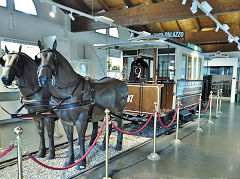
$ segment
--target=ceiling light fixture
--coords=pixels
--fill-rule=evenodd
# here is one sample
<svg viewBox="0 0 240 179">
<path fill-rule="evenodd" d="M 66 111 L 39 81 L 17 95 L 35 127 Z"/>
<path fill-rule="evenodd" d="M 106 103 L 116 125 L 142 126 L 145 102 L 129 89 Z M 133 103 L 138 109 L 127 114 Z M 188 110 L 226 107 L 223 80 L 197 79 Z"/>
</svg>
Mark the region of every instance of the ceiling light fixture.
<svg viewBox="0 0 240 179">
<path fill-rule="evenodd" d="M 235 35 L 234 40 L 237 44 L 239 40 L 239 38 L 240 37 L 236 36 Z"/>
<path fill-rule="evenodd" d="M 233 36 L 229 35 L 228 37 L 228 41 L 231 43 L 234 41 Z"/>
<path fill-rule="evenodd" d="M 240 43 L 238 43 L 238 48 L 240 51 Z"/>
<path fill-rule="evenodd" d="M 215 30 L 215 32 L 218 32 L 220 27 L 220 25 L 218 24 Z"/>
<path fill-rule="evenodd" d="M 200 9 L 207 14 L 209 14 L 212 10 L 213 8 L 207 3 L 209 2 L 203 1 L 200 5 Z"/>
<path fill-rule="evenodd" d="M 71 13 L 70 11 L 69 16 L 73 22 L 75 20 L 75 16 L 74 18 L 72 11 Z"/>
<path fill-rule="evenodd" d="M 197 12 L 197 8 L 198 2 L 195 0 L 193 0 L 192 5 L 192 7 L 190 9 L 193 14 L 195 14 Z"/>
<path fill-rule="evenodd" d="M 227 32 L 230 28 L 227 24 L 223 24 L 221 27 L 222 30 L 227 33 Z"/>
<path fill-rule="evenodd" d="M 48 14 L 53 18 L 54 18 L 56 14 L 56 6 L 54 5 L 52 5 L 52 9 L 50 13 Z"/>
<path fill-rule="evenodd" d="M 182 0 L 182 5 L 185 5 L 187 0 Z"/>
</svg>

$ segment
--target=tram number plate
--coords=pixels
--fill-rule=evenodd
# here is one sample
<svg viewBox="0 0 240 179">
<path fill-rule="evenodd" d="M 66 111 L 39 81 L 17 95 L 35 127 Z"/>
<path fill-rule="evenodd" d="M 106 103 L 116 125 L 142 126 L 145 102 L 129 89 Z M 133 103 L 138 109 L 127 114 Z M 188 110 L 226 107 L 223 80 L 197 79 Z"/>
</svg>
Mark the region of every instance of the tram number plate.
<svg viewBox="0 0 240 179">
<path fill-rule="evenodd" d="M 132 102 L 133 100 L 134 95 L 128 95 L 127 102 Z"/>
</svg>

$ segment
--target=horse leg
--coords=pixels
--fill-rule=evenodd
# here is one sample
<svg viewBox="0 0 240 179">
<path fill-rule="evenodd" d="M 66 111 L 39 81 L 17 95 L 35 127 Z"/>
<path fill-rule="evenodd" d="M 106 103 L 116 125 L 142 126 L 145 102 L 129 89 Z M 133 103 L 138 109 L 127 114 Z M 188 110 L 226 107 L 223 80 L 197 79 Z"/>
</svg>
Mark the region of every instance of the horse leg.
<svg viewBox="0 0 240 179">
<path fill-rule="evenodd" d="M 43 119 L 36 120 L 38 119 L 33 119 L 35 125 L 37 129 L 38 133 L 40 137 L 40 141 L 39 150 L 37 154 L 36 155 L 37 158 L 41 158 L 45 157 L 46 153 L 46 149 L 44 135 L 44 124 L 42 120 Z"/>
<path fill-rule="evenodd" d="M 78 135 L 78 139 L 80 143 L 80 158 L 82 158 L 85 153 L 85 136 L 88 123 L 88 112 L 82 112 L 79 117 L 77 121 L 75 123 Z M 77 165 L 77 169 L 79 170 L 82 170 L 86 168 L 86 158 L 85 158 Z"/>
<path fill-rule="evenodd" d="M 115 149 L 115 150 L 120 151 L 122 150 L 122 144 L 123 136 L 123 132 L 122 134 L 119 130 L 118 132 L 117 143 Z M 118 124 L 118 128 L 122 129 L 122 119 L 120 118 L 116 118 L 116 120 Z M 122 113 L 120 116 L 122 117 Z"/>
<path fill-rule="evenodd" d="M 105 134 L 104 139 L 102 145 L 100 149 L 100 150 L 105 151 L 106 147 L 106 136 Z M 109 132 L 108 141 L 110 136 L 111 135 L 112 129 L 112 124 L 110 124 L 109 127 Z"/>
<path fill-rule="evenodd" d="M 67 159 L 64 165 L 65 167 L 70 165 L 74 163 L 74 155 L 73 140 L 73 126 L 65 124 L 66 123 L 62 122 L 63 126 L 64 129 L 67 136 L 68 141 L 69 145 L 68 154 Z"/>
<path fill-rule="evenodd" d="M 55 158 L 55 154 L 54 139 L 54 130 L 55 122 L 54 118 L 45 118 L 44 122 L 46 126 L 48 132 L 49 142 L 49 153 L 46 159 L 49 160 L 53 159 Z"/>
<path fill-rule="evenodd" d="M 89 145 L 90 147 L 92 145 L 97 136 L 98 128 L 98 122 L 94 122 L 93 124 L 93 128 L 91 138 Z"/>
</svg>

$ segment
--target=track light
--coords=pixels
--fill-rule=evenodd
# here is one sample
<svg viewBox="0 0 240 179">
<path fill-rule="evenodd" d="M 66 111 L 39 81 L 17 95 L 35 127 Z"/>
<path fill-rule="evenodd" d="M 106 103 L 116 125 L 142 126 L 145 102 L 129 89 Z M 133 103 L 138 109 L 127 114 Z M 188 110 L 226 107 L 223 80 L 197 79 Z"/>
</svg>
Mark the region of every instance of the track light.
<svg viewBox="0 0 240 179">
<path fill-rule="evenodd" d="M 240 51 L 240 43 L 238 43 L 238 48 Z"/>
<path fill-rule="evenodd" d="M 71 11 L 69 14 L 69 16 L 73 22 L 75 19 L 75 18 L 72 13 Z"/>
<path fill-rule="evenodd" d="M 54 18 L 56 14 L 56 6 L 54 5 L 52 5 L 52 10 L 49 14 L 50 16 Z"/>
<path fill-rule="evenodd" d="M 225 32 L 227 32 L 230 28 L 227 24 L 223 24 L 221 27 L 221 29 Z"/>
<path fill-rule="evenodd" d="M 131 31 L 130 38 L 134 38 L 134 33 L 132 32 Z"/>
<path fill-rule="evenodd" d="M 200 6 L 201 10 L 202 10 L 207 14 L 209 14 L 212 10 L 213 8 L 207 3 L 209 2 L 203 1 L 201 4 L 201 8 Z"/>
<path fill-rule="evenodd" d="M 193 14 L 195 14 L 197 12 L 197 8 L 198 2 L 195 0 L 192 2 L 192 7 L 190 9 Z"/>
<path fill-rule="evenodd" d="M 234 40 L 237 44 L 239 40 L 239 38 L 240 37 L 236 36 L 235 35 Z"/>
<path fill-rule="evenodd" d="M 234 39 L 233 38 L 230 34 L 228 37 L 228 41 L 231 43 L 232 43 Z"/>
<path fill-rule="evenodd" d="M 182 5 L 185 5 L 187 0 L 183 0 L 182 3 Z"/>
<path fill-rule="evenodd" d="M 215 30 L 215 32 L 218 32 L 221 24 L 219 25 L 218 23 L 217 26 Z"/>
</svg>

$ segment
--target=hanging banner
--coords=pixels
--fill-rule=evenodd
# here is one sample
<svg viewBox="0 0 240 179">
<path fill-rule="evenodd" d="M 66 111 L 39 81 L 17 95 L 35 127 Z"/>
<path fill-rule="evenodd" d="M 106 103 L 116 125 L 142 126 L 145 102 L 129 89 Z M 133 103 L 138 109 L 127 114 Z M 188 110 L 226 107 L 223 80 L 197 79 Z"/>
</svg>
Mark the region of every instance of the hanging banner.
<svg viewBox="0 0 240 179">
<path fill-rule="evenodd" d="M 181 31 L 175 31 L 171 32 L 163 32 L 159 34 L 172 38 L 184 38 L 185 36 L 185 32 Z"/>
</svg>

